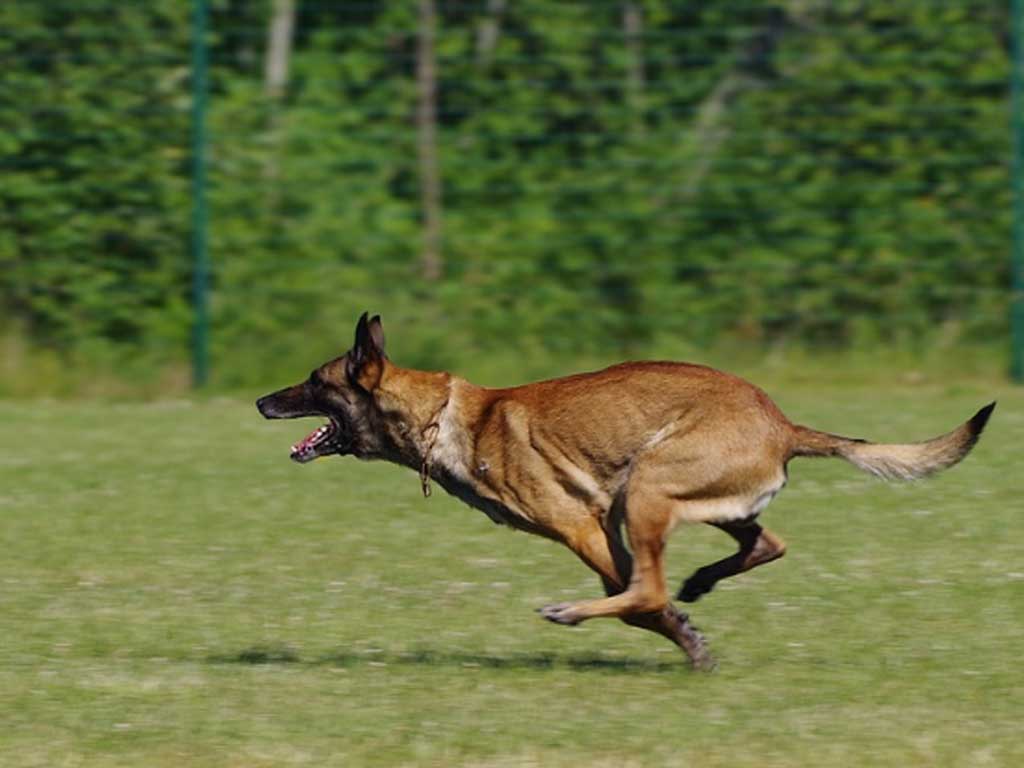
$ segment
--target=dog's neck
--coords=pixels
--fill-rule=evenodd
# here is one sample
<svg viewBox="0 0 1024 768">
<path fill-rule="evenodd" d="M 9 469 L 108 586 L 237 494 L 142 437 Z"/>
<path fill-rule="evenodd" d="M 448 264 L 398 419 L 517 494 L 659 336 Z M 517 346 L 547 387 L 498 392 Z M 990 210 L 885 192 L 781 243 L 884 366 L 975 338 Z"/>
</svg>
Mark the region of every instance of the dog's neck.
<svg viewBox="0 0 1024 768">
<path fill-rule="evenodd" d="M 488 399 L 486 390 L 454 376 L 448 385 L 448 399 L 437 419 L 437 432 L 423 467 L 431 473 L 437 471 L 467 483 L 472 472 L 467 464 L 475 453 L 475 440 L 469 424 L 479 418 L 483 401 Z"/>
<path fill-rule="evenodd" d="M 441 372 L 428 372 L 402 368 L 389 363 L 374 394 L 381 415 L 384 438 L 380 457 L 418 470 L 430 453 L 450 398 L 452 378 L 450 374 Z M 407 392 L 416 392 L 416 399 L 410 399 L 403 394 Z"/>
</svg>

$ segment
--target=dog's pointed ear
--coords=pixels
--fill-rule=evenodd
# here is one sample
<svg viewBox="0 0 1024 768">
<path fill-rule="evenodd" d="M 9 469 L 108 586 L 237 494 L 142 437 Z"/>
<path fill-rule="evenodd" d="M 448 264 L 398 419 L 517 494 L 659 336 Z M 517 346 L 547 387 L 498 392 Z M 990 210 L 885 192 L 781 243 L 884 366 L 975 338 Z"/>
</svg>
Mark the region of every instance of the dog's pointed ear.
<svg viewBox="0 0 1024 768">
<path fill-rule="evenodd" d="M 347 355 L 346 372 L 349 381 L 368 392 L 377 386 L 382 375 L 385 358 L 383 330 L 379 316 L 375 316 L 372 320 L 368 320 L 368 313 L 364 312 L 357 323 L 353 347 Z"/>
<path fill-rule="evenodd" d="M 376 315 L 368 322 L 368 330 L 370 339 L 374 347 L 382 358 L 386 358 L 385 345 L 385 338 L 380 315 Z"/>
</svg>

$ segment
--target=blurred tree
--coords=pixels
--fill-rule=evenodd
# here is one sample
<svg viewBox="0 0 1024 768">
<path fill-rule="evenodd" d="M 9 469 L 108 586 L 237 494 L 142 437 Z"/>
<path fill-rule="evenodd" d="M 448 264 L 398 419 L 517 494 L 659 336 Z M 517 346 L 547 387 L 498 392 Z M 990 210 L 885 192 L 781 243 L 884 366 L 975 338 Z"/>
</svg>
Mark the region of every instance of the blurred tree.
<svg viewBox="0 0 1024 768">
<path fill-rule="evenodd" d="M 267 94 L 272 99 L 280 98 L 287 84 L 295 18 L 295 9 L 294 0 L 274 0 L 273 12 L 269 20 L 265 61 L 264 78 Z"/>
<path fill-rule="evenodd" d="M 187 339 L 188 262 L 185 258 L 187 215 L 187 70 L 188 25 L 176 0 L 156 0 L 147 4 L 78 3 L 56 0 L 46 3 L 6 3 L 0 6 L 0 62 L 5 73 L 0 94 L 0 264 L 0 311 L 6 318 L 18 320 L 36 340 L 65 349 L 87 346 L 97 355 L 110 346 L 182 351 Z"/>
<path fill-rule="evenodd" d="M 417 125 L 417 150 L 418 154 L 423 224 L 422 273 L 424 280 L 435 281 L 441 277 L 443 267 L 441 245 L 442 192 L 437 143 L 437 82 L 435 52 L 436 22 L 437 15 L 433 0 L 419 0 L 419 20 L 416 73 L 418 90 Z"/>
<path fill-rule="evenodd" d="M 407 329 L 405 359 L 426 366 L 452 362 L 444 356 L 531 347 L 557 354 L 640 355 L 654 343 L 710 344 L 724 335 L 764 343 L 791 340 L 813 344 L 994 338 L 1006 332 L 1009 218 L 1006 7 L 977 0 L 867 4 L 862 2 L 606 0 L 584 3 L 543 0 L 322 0 L 317 2 L 213 0 L 211 188 L 215 361 L 246 355 L 238 376 L 265 377 L 270 367 L 334 350 L 359 311 L 373 308 Z M 70 349 L 183 350 L 187 340 L 187 8 L 175 0 L 119 5 L 108 0 L 0 5 L 0 59 L 6 74 L 0 93 L 0 312 L 39 339 Z"/>
</svg>

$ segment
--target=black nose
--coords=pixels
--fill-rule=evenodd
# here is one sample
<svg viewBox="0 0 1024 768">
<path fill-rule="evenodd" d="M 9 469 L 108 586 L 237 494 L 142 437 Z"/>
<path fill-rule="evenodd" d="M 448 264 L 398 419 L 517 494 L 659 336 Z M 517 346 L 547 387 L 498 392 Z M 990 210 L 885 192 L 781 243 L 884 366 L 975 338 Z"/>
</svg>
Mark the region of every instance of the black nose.
<svg viewBox="0 0 1024 768">
<path fill-rule="evenodd" d="M 265 396 L 260 398 L 256 402 L 256 407 L 263 416 L 269 418 L 271 414 L 270 396 Z"/>
</svg>

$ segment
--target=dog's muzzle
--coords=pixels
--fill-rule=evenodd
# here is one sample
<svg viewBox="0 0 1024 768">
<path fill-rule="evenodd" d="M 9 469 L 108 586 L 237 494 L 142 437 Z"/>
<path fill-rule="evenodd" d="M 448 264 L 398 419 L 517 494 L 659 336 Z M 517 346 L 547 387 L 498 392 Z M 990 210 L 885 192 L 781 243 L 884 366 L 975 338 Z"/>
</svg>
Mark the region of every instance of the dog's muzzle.
<svg viewBox="0 0 1024 768">
<path fill-rule="evenodd" d="M 346 433 L 339 422 L 331 418 L 328 423 L 319 427 L 302 440 L 291 447 L 290 458 L 299 463 L 306 463 L 325 455 L 345 453 L 348 441 L 344 438 Z"/>
<path fill-rule="evenodd" d="M 328 422 L 307 435 L 304 439 L 291 446 L 290 458 L 299 463 L 306 463 L 326 455 L 348 453 L 352 442 L 350 432 L 341 420 L 328 415 Z M 321 410 L 312 408 L 304 396 L 302 385 L 295 387 L 287 388 L 260 398 L 256 401 L 256 407 L 266 419 L 286 419 L 325 415 Z"/>
</svg>

